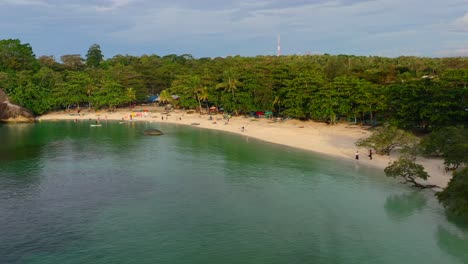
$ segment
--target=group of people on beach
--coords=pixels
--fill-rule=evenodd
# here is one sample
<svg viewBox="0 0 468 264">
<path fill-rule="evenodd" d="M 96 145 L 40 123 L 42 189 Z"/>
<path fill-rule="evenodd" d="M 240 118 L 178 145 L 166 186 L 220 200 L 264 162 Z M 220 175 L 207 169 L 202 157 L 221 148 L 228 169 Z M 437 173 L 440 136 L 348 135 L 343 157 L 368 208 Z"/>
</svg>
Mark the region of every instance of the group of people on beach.
<svg viewBox="0 0 468 264">
<path fill-rule="evenodd" d="M 371 161 L 372 159 L 373 152 L 372 149 L 369 149 L 369 153 L 368 156 Z M 355 159 L 358 160 L 359 160 L 359 151 L 357 150 L 355 154 Z"/>
</svg>

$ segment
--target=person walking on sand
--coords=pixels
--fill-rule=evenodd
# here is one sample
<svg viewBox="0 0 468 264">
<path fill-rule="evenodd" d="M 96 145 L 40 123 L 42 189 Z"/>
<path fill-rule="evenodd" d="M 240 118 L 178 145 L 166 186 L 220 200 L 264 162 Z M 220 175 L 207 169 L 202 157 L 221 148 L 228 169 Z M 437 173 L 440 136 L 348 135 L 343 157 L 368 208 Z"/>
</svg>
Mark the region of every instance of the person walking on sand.
<svg viewBox="0 0 468 264">
<path fill-rule="evenodd" d="M 241 130 L 243 133 L 245 129 L 244 126 L 242 126 Z"/>
<path fill-rule="evenodd" d="M 359 153 L 357 150 L 355 154 L 355 159 L 358 160 L 359 160 Z"/>
<path fill-rule="evenodd" d="M 372 153 L 373 155 L 372 149 L 369 149 L 369 157 L 371 161 L 372 159 Z"/>
</svg>

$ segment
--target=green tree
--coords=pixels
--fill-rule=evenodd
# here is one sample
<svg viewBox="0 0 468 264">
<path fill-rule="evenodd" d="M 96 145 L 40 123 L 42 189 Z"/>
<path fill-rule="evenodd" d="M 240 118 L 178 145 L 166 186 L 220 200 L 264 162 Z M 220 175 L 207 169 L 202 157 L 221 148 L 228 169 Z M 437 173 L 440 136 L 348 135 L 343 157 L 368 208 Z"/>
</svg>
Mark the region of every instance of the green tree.
<svg viewBox="0 0 468 264">
<path fill-rule="evenodd" d="M 60 79 L 58 75 L 49 68 L 43 68 L 35 74 L 29 71 L 21 71 L 16 73 L 14 87 L 9 95 L 12 101 L 31 110 L 36 114 L 42 114 L 54 108 L 56 104 L 56 101 L 51 91 L 60 85 Z"/>
<path fill-rule="evenodd" d="M 398 147 L 402 148 L 404 150 L 413 150 L 419 142 L 419 140 L 417 137 L 410 133 L 392 126 L 385 124 L 384 126 L 376 128 L 372 135 L 370 137 L 361 139 L 356 142 L 355 145 L 361 147 L 371 148 L 375 149 L 377 154 L 389 155 L 392 150 Z"/>
<path fill-rule="evenodd" d="M 134 89 L 132 88 L 127 88 L 126 91 L 126 99 L 128 102 L 130 104 L 136 100 L 136 93 Z"/>
<path fill-rule="evenodd" d="M 239 106 L 235 93 L 242 84 L 238 78 L 238 73 L 231 69 L 223 72 L 222 82 L 216 85 L 216 89 L 219 89 L 225 92 L 222 95 L 222 99 L 223 107 L 228 109 L 234 111 L 237 116 Z M 227 94 L 231 94 L 231 96 L 226 96 Z"/>
<path fill-rule="evenodd" d="M 462 164 L 468 164 L 468 130 L 463 125 L 458 127 L 448 127 L 437 130 L 427 136 L 421 141 L 420 148 L 424 155 L 440 157 L 444 157 L 444 164 L 449 168 L 454 169 L 458 168 Z"/>
<path fill-rule="evenodd" d="M 11 70 L 15 71 L 24 70 L 38 70 L 39 66 L 34 54 L 32 48 L 29 44 L 21 44 L 20 40 L 16 39 L 9 39 L 7 40 L 0 40 L 0 71 L 4 71 Z"/>
<path fill-rule="evenodd" d="M 104 57 L 101 51 L 101 49 L 99 45 L 98 44 L 94 44 L 90 46 L 86 55 L 86 65 L 89 67 L 99 67 L 101 62 L 102 62 Z"/>
<path fill-rule="evenodd" d="M 129 101 L 127 100 L 124 87 L 117 82 L 111 79 L 105 78 L 103 82 L 99 88 L 95 93 L 93 99 L 95 108 L 101 108 L 107 106 L 112 112 L 118 106 Z"/>
<path fill-rule="evenodd" d="M 207 87 L 205 86 L 201 87 L 198 87 L 195 91 L 197 99 L 199 103 L 199 109 L 201 110 L 202 108 L 201 103 L 202 101 L 206 101 L 209 97 L 209 91 Z M 207 113 L 209 110 L 207 105 L 207 107 Z"/>
<path fill-rule="evenodd" d="M 83 68 L 83 59 L 82 59 L 80 54 L 69 54 L 65 55 L 62 55 L 60 58 L 62 62 L 65 67 L 66 68 L 70 70 L 79 70 Z"/>
<path fill-rule="evenodd" d="M 386 176 L 395 178 L 400 177 L 404 179 L 404 183 L 409 183 L 416 187 L 421 188 L 434 188 L 439 186 L 433 185 L 424 184 L 417 182 L 417 179 L 428 180 L 429 176 L 422 165 L 415 163 L 415 159 L 407 156 L 401 156 L 399 159 L 393 162 L 387 167 L 384 170 Z"/>
<path fill-rule="evenodd" d="M 172 97 L 170 92 L 167 89 L 162 91 L 161 92 L 159 96 L 159 102 L 165 104 L 165 103 L 169 103 L 172 102 Z"/>
<path fill-rule="evenodd" d="M 305 119 L 311 116 L 316 116 L 317 108 L 317 102 L 313 100 L 324 84 L 324 75 L 317 71 L 308 71 L 300 74 L 290 81 L 286 81 L 286 85 L 283 89 L 284 95 L 283 104 L 286 108 L 283 112 L 283 114 L 291 117 Z"/>
<path fill-rule="evenodd" d="M 87 74 L 83 72 L 67 71 L 65 73 L 64 82 L 61 86 L 54 89 L 56 101 L 58 99 L 59 105 L 64 106 L 68 109 L 73 105 L 77 105 L 77 109 L 80 109 L 80 104 L 86 102 L 87 98 L 87 87 L 91 84 L 91 80 Z"/>
<path fill-rule="evenodd" d="M 203 88 L 200 77 L 197 75 L 179 75 L 173 82 L 170 89 L 171 93 L 179 96 L 178 105 L 188 108 L 197 108 L 197 106 L 200 106 L 199 98 L 197 96 L 197 91 Z"/>
<path fill-rule="evenodd" d="M 468 167 L 456 172 L 455 172 L 447 187 L 441 192 L 437 193 L 438 200 L 442 203 L 443 206 L 453 213 L 457 215 L 468 215 Z"/>
</svg>

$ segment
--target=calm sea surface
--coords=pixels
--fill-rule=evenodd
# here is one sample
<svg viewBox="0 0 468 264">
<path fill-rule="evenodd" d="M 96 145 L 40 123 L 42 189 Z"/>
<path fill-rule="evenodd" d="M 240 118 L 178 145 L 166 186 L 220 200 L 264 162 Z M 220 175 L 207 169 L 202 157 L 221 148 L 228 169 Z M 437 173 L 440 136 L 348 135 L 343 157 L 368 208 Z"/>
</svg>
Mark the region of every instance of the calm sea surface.
<svg viewBox="0 0 468 264">
<path fill-rule="evenodd" d="M 89 122 L 44 122 L 35 124 L 0 125 L 0 263 L 16 264 L 151 263 L 353 263 L 468 263 L 468 227 L 457 219 L 448 219 L 430 191 L 416 191 L 385 177 L 380 170 L 358 165 L 353 159 L 343 160 L 250 139 L 242 136 L 184 126 L 140 123 L 119 124 L 115 122 L 103 123 L 103 127 L 91 127 Z M 167 134 L 159 137 L 143 136 L 145 128 L 159 128 Z"/>
</svg>

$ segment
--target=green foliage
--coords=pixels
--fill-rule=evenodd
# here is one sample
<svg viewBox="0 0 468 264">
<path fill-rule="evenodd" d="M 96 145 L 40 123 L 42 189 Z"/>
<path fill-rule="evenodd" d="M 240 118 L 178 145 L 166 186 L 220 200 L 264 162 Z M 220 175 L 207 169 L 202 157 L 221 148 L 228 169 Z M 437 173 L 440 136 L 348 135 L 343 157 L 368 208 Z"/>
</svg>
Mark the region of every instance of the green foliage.
<svg viewBox="0 0 468 264">
<path fill-rule="evenodd" d="M 172 102 L 172 97 L 169 91 L 170 90 L 165 90 L 161 91 L 161 92 L 159 96 L 159 101 L 162 103 L 168 103 Z"/>
<path fill-rule="evenodd" d="M 63 84 L 55 89 L 56 99 L 58 102 L 58 104 L 68 109 L 71 105 L 76 105 L 79 109 L 80 103 L 85 102 L 87 98 L 87 89 L 91 84 L 91 80 L 89 76 L 82 72 L 66 71 L 64 75 L 65 75 L 65 79 Z"/>
<path fill-rule="evenodd" d="M 386 167 L 384 171 L 388 177 L 403 177 L 404 179 L 408 179 L 415 180 L 416 178 L 420 178 L 424 180 L 427 180 L 429 176 L 424 170 L 423 166 L 415 163 L 414 159 L 406 157 L 400 157 L 399 159 L 391 163 L 390 166 Z"/>
<path fill-rule="evenodd" d="M 447 167 L 458 168 L 462 164 L 468 164 L 468 130 L 463 126 L 456 127 L 446 127 L 433 132 L 422 140 L 420 147 L 423 154 L 430 156 L 443 157 L 444 159 L 444 163 Z"/>
<path fill-rule="evenodd" d="M 123 86 L 117 82 L 113 80 L 109 79 L 104 79 L 103 82 L 99 88 L 95 93 L 95 95 L 93 98 L 93 103 L 96 108 L 101 108 L 106 106 L 113 111 L 117 106 L 130 102 L 129 98 L 126 96 L 126 92 Z"/>
<path fill-rule="evenodd" d="M 101 49 L 99 45 L 97 44 L 92 44 L 88 50 L 86 57 L 86 65 L 89 67 L 99 67 L 101 62 L 102 61 L 104 57 L 101 51 Z"/>
<path fill-rule="evenodd" d="M 457 215 L 468 215 L 468 167 L 460 171 L 455 172 L 451 180 L 446 188 L 442 192 L 436 193 L 439 200 L 443 205 L 446 208 L 451 212 Z"/>
<path fill-rule="evenodd" d="M 66 55 L 62 55 L 60 58 L 63 64 L 64 68 L 66 68 L 70 70 L 79 70 L 83 69 L 84 65 L 83 64 L 83 60 L 80 54 L 68 54 Z"/>
<path fill-rule="evenodd" d="M 178 104 L 182 107 L 189 108 L 195 108 L 200 105 L 199 99 L 197 91 L 204 89 L 202 84 L 201 79 L 198 75 L 180 75 L 174 80 L 170 89 L 170 93 L 179 96 L 179 100 Z"/>
<path fill-rule="evenodd" d="M 220 89 L 224 92 L 221 96 L 221 103 L 226 110 L 233 111 L 237 114 L 239 110 L 240 106 L 240 102 L 236 96 L 236 92 L 242 84 L 239 79 L 237 74 L 240 74 L 232 69 L 230 69 L 223 72 L 222 81 L 216 85 L 216 89 Z"/>
<path fill-rule="evenodd" d="M 20 40 L 16 39 L 10 39 L 6 40 L 0 40 L 0 71 L 6 71 L 11 70 L 15 71 L 26 70 L 37 70 L 39 66 L 32 49 L 29 44 L 21 44 Z"/>
<path fill-rule="evenodd" d="M 318 100 L 324 95 L 318 95 L 325 82 L 325 76 L 320 71 L 311 71 L 299 75 L 290 81 L 286 81 L 286 87 L 283 88 L 284 92 L 283 106 L 285 106 L 284 115 L 292 116 L 292 117 L 304 119 L 313 116 L 320 118 L 326 118 L 329 116 L 325 113 L 328 110 L 322 111 L 322 107 L 327 109 L 331 107 L 330 105 L 322 105 Z M 328 90 L 327 88 L 322 90 Z"/>
<path fill-rule="evenodd" d="M 431 188 L 437 186 L 431 185 L 427 185 L 421 184 L 416 181 L 418 178 L 424 180 L 428 180 L 429 176 L 422 165 L 416 164 L 414 159 L 402 155 L 399 159 L 393 162 L 387 167 L 384 170 L 386 176 L 395 178 L 400 177 L 404 179 L 404 183 L 410 183 L 414 185 L 412 186 L 423 188 Z"/>
<path fill-rule="evenodd" d="M 179 106 L 189 108 L 203 108 L 208 105 L 217 105 L 238 114 L 253 111 L 274 111 L 276 115 L 334 123 L 344 120 L 372 124 L 390 122 L 400 128 L 424 128 L 428 131 L 442 127 L 466 124 L 468 113 L 465 109 L 468 104 L 467 74 L 468 62 L 467 58 L 447 58 L 439 59 L 408 57 L 388 58 L 341 55 L 276 56 L 209 58 L 196 59 L 191 54 L 159 56 L 154 54 L 140 56 L 118 55 L 104 61 L 99 45 L 95 44 L 88 49 L 85 65 L 80 54 L 68 54 L 60 57 L 62 63 L 57 63 L 52 56 L 41 56 L 38 64 L 29 44 L 22 44 L 17 40 L 1 40 L 0 45 L 0 85 L 9 95 L 41 112 L 87 103 L 91 108 L 96 101 L 101 108 L 109 105 L 99 103 L 110 79 L 123 89 L 121 102 L 130 100 L 125 91 L 131 88 L 135 93 L 136 100 L 141 102 L 150 96 L 171 88 L 171 94 L 180 95 Z M 50 85 L 31 76 L 43 68 L 47 68 L 53 72 Z M 18 72 L 29 69 L 30 83 Z M 50 100 L 43 99 L 47 95 L 54 99 Z"/>
<path fill-rule="evenodd" d="M 412 134 L 396 127 L 386 124 L 381 127 L 377 127 L 371 136 L 367 138 L 358 140 L 355 144 L 356 146 L 361 147 L 371 148 L 375 149 L 377 154 L 389 155 L 392 150 L 398 147 L 408 151 L 414 148 L 419 142 L 418 138 Z"/>
<path fill-rule="evenodd" d="M 34 74 L 29 71 L 24 71 L 18 72 L 15 76 L 15 83 L 13 84 L 14 88 L 10 90 L 10 100 L 29 109 L 36 114 L 42 114 L 55 107 L 56 103 L 54 98 L 52 95 L 52 91 L 60 82 L 56 73 L 47 68 L 42 68 L 40 71 Z"/>
</svg>

